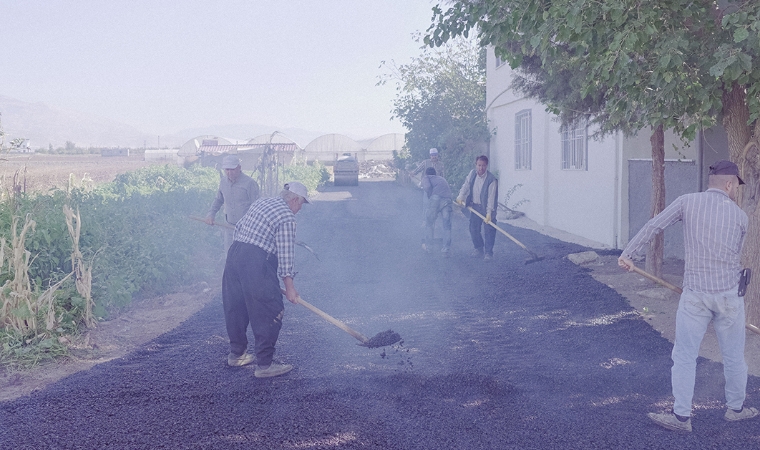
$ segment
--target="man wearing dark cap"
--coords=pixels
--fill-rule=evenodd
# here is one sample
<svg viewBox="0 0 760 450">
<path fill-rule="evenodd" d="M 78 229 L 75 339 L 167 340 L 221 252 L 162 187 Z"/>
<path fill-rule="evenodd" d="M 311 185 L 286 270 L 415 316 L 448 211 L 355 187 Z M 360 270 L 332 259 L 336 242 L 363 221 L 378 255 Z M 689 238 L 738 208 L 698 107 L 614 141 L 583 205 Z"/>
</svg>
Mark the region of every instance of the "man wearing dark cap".
<svg viewBox="0 0 760 450">
<path fill-rule="evenodd" d="M 705 192 L 688 194 L 679 197 L 659 214 L 647 222 L 628 244 L 619 258 L 619 265 L 630 271 L 633 267 L 632 258 L 658 233 L 678 221 L 683 221 L 685 256 L 683 288 L 677 311 L 674 347 L 672 351 L 673 366 L 671 370 L 672 393 L 675 399 L 673 411 L 664 413 L 649 413 L 648 417 L 660 426 L 677 431 L 691 431 L 691 413 L 696 371 L 696 363 L 701 342 L 708 326 L 712 321 L 720 347 L 724 366 L 726 409 L 724 418 L 729 421 L 749 419 L 758 415 L 758 409 L 744 406 L 747 380 L 747 365 L 744 358 L 745 338 L 745 313 L 744 300 L 738 292 L 742 270 L 740 256 L 748 225 L 748 216 L 736 203 L 739 185 L 744 184 L 734 163 L 722 159 L 711 166 L 708 175 L 708 188 Z"/>
<path fill-rule="evenodd" d="M 209 225 L 213 225 L 216 214 L 224 204 L 225 222 L 233 226 L 246 212 L 252 203 L 259 198 L 259 187 L 256 181 L 242 172 L 239 158 L 235 155 L 226 155 L 222 161 L 222 168 L 224 172 L 220 177 L 220 184 L 215 198 L 204 221 Z M 229 228 L 223 228 L 225 256 L 233 240 L 233 230 Z"/>
<path fill-rule="evenodd" d="M 308 200 L 307 188 L 301 182 L 292 182 L 285 185 L 279 196 L 261 199 L 255 202 L 238 222 L 235 228 L 234 241 L 229 250 L 222 279 L 222 295 L 226 326 L 230 342 L 230 352 L 227 360 L 228 366 L 244 366 L 256 362 L 255 377 L 271 377 L 285 374 L 294 367 L 289 364 L 282 364 L 273 361 L 275 346 L 282 324 L 284 309 L 280 278 L 285 286 L 284 294 L 292 304 L 297 304 L 299 295 L 293 284 L 296 234 L 296 215 Z M 249 323 L 255 339 L 255 356 L 246 352 L 248 344 L 246 333 Z"/>
</svg>

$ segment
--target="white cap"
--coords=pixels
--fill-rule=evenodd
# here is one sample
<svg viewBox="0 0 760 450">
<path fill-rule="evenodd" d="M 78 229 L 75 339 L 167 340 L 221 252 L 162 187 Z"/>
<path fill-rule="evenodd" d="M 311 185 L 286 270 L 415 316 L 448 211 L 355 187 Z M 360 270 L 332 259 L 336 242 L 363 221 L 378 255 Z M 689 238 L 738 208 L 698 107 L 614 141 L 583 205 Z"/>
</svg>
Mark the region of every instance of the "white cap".
<svg viewBox="0 0 760 450">
<path fill-rule="evenodd" d="M 234 169 L 238 166 L 240 165 L 240 161 L 238 157 L 234 155 L 228 155 L 223 158 L 222 164 L 222 168 L 225 169 Z"/>
<path fill-rule="evenodd" d="M 437 148 L 431 148 L 429 151 L 430 155 L 437 155 L 438 153 L 438 152 Z"/>
<path fill-rule="evenodd" d="M 297 181 L 291 181 L 293 182 L 286 183 L 284 187 L 288 190 L 304 198 L 306 203 L 310 203 L 308 199 L 308 189 L 301 183 Z"/>
</svg>

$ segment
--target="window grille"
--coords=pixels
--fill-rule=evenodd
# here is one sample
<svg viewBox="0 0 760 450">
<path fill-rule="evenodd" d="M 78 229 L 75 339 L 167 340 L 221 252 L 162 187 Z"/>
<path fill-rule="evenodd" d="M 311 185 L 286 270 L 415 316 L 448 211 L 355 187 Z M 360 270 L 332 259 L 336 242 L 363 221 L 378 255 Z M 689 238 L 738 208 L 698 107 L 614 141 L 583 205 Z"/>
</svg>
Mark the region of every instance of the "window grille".
<svg viewBox="0 0 760 450">
<path fill-rule="evenodd" d="M 572 126 L 563 126 L 561 130 L 562 150 L 562 170 L 587 170 L 587 122 L 584 120 L 580 120 Z"/>
<path fill-rule="evenodd" d="M 531 170 L 532 148 L 532 135 L 531 110 L 525 110 L 518 112 L 515 116 L 515 170 Z"/>
</svg>

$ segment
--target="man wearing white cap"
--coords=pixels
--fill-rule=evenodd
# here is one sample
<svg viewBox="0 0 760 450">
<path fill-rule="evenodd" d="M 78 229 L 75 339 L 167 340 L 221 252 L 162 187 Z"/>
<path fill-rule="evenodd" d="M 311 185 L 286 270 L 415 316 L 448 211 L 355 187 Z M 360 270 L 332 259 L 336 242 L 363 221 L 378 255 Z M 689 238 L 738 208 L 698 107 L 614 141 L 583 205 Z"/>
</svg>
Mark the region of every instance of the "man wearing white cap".
<svg viewBox="0 0 760 450">
<path fill-rule="evenodd" d="M 250 206 L 259 196 L 259 187 L 256 181 L 242 173 L 239 157 L 233 155 L 228 155 L 223 158 L 222 167 L 224 174 L 220 176 L 220 185 L 216 196 L 205 219 L 207 225 L 213 225 L 216 214 L 224 204 L 225 222 L 234 226 L 237 222 L 247 211 Z M 233 239 L 233 229 L 223 228 L 225 255 L 232 243 Z"/>
<path fill-rule="evenodd" d="M 431 167 L 435 169 L 437 176 L 445 177 L 444 166 L 442 162 L 439 158 L 439 153 L 436 148 L 432 148 L 429 150 L 430 158 L 421 162 L 418 166 L 410 175 L 414 176 L 421 173 L 424 174 L 426 169 Z"/>
<path fill-rule="evenodd" d="M 285 185 L 279 196 L 257 200 L 235 226 L 234 240 L 228 252 L 222 283 L 222 295 L 226 326 L 230 342 L 230 351 L 227 362 L 229 366 L 244 366 L 256 362 L 255 377 L 272 377 L 285 374 L 292 369 L 292 365 L 273 362 L 275 346 L 281 328 L 284 309 L 279 279 L 283 280 L 285 297 L 293 304 L 297 304 L 299 295 L 293 284 L 296 234 L 296 215 L 304 203 L 309 203 L 306 186 L 299 182 L 292 182 Z M 246 333 L 249 323 L 254 335 L 255 355 L 246 352 L 248 342 Z"/>
</svg>

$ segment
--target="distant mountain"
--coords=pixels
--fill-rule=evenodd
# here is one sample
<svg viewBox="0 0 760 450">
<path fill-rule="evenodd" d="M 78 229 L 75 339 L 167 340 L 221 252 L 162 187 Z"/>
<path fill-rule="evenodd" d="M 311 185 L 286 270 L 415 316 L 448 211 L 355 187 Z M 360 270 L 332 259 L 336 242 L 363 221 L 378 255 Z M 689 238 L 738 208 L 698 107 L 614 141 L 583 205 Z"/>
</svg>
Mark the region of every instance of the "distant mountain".
<svg viewBox="0 0 760 450">
<path fill-rule="evenodd" d="M 28 138 L 32 148 L 42 148 L 51 145 L 55 148 L 64 146 L 68 140 L 80 147 L 117 146 L 142 147 L 145 142 L 155 142 L 156 136 L 144 133 L 129 125 L 79 112 L 58 110 L 43 103 L 30 103 L 0 95 L 0 113 L 2 113 L 2 125 L 6 135 L 6 143 L 15 138 Z"/>
<path fill-rule="evenodd" d="M 274 126 L 255 124 L 239 124 L 213 125 L 184 129 L 175 133 L 159 136 L 146 133 L 123 123 L 74 111 L 59 110 L 42 103 L 31 103 L 0 95 L 0 109 L 2 125 L 6 135 L 6 144 L 16 138 L 28 139 L 32 148 L 46 148 L 50 145 L 56 148 L 65 146 L 68 140 L 80 147 L 121 147 L 142 148 L 147 141 L 148 147 L 154 147 L 160 138 L 161 147 L 178 147 L 197 136 L 212 135 L 227 139 L 233 142 L 243 143 L 252 138 L 262 135 L 270 135 L 276 131 L 296 142 L 302 148 L 318 137 L 330 133 L 293 128 L 279 128 Z M 367 145 L 372 139 L 359 140 Z"/>
</svg>

